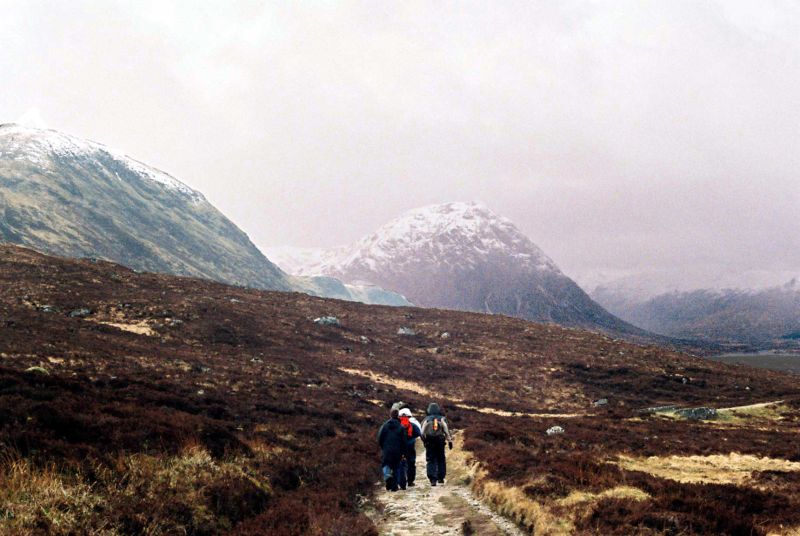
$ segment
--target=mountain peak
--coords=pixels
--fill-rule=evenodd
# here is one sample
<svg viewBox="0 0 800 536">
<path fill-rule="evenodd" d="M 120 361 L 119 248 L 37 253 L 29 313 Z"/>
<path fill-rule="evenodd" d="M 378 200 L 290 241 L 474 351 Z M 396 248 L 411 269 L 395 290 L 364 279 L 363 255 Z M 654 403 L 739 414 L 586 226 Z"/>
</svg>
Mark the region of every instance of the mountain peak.
<svg viewBox="0 0 800 536">
<path fill-rule="evenodd" d="M 449 265 L 481 264 L 490 259 L 506 258 L 532 269 L 560 272 L 555 263 L 507 218 L 497 215 L 481 202 L 452 202 L 442 204 L 430 205 L 407 211 L 381 227 L 374 233 L 360 240 L 346 257 L 339 259 L 342 270 L 354 263 L 373 265 L 384 259 L 391 259 L 395 269 L 400 269 L 409 262 L 419 263 L 422 259 L 426 264 Z"/>
<path fill-rule="evenodd" d="M 644 332 L 615 318 L 590 299 L 574 282 L 561 272 L 554 262 L 507 218 L 497 215 L 481 202 L 452 202 L 426 206 L 407 211 L 353 245 L 332 250 L 275 250 L 278 264 L 300 275 L 327 275 L 349 283 L 356 281 L 366 282 L 398 292 L 418 306 L 498 313 L 534 320 L 598 329 L 634 337 L 644 336 Z"/>
</svg>

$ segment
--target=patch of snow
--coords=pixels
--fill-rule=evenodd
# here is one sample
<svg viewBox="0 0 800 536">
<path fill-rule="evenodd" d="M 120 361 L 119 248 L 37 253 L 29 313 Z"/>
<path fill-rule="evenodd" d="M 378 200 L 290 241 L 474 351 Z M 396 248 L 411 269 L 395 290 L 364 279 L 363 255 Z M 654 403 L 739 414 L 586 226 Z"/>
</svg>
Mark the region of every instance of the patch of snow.
<svg viewBox="0 0 800 536">
<path fill-rule="evenodd" d="M 157 183 L 172 191 L 176 191 L 191 197 L 196 203 L 205 199 L 201 194 L 168 174 L 134 159 L 117 150 L 96 142 L 61 133 L 55 130 L 16 123 L 0 125 L 0 158 L 29 161 L 43 168 L 50 168 L 55 158 L 87 158 L 97 160 L 100 153 L 107 155 L 130 170 L 134 174 L 141 179 Z M 25 120 L 34 124 L 42 118 L 32 111 L 30 116 Z"/>
</svg>

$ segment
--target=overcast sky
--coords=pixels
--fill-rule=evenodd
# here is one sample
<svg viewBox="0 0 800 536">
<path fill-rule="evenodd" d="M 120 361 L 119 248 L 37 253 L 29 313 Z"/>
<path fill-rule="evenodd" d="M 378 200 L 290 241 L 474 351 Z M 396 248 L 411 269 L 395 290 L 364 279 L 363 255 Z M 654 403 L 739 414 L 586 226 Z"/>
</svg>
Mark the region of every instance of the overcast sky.
<svg viewBox="0 0 800 536">
<path fill-rule="evenodd" d="M 453 200 L 477 200 L 511 218 L 571 276 L 671 268 L 691 279 L 710 267 L 736 273 L 749 270 L 800 271 L 800 9 L 794 0 L 714 1 L 368 2 L 149 2 L 0 0 L 0 121 L 10 121 L 36 107 L 51 127 L 106 143 L 170 173 L 202 192 L 260 245 L 332 246 L 353 241 L 408 208 Z"/>
</svg>

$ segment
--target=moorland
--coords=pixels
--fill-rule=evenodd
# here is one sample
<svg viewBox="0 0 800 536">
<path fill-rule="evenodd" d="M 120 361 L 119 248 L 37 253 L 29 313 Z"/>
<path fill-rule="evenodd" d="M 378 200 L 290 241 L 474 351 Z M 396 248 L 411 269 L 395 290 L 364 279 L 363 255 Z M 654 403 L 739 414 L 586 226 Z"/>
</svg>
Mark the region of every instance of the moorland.
<svg viewBox="0 0 800 536">
<path fill-rule="evenodd" d="M 476 495 L 535 534 L 792 534 L 800 530 L 800 388 L 792 375 L 715 362 L 655 346 L 637 345 L 600 334 L 495 315 L 402 307 L 371 306 L 292 293 L 260 291 L 190 278 L 136 272 L 102 260 L 64 260 L 9 245 L 0 247 L 0 534 L 180 534 L 369 535 L 377 530 L 364 511 L 371 506 L 379 475 L 375 433 L 393 401 L 403 400 L 419 411 L 433 398 L 443 405 L 472 465 L 471 485 Z M 681 415 L 680 408 L 714 408 L 713 417 L 698 421 Z M 320 325 L 315 318 L 333 315 L 339 325 Z M 564 433 L 545 433 L 558 425 Z"/>
</svg>

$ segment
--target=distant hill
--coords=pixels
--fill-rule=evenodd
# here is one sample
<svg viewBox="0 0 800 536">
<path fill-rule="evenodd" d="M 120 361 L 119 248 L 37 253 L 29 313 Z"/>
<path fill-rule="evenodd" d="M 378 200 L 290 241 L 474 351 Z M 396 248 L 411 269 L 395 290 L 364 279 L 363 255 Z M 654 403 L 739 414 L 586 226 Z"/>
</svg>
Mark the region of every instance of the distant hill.
<svg viewBox="0 0 800 536">
<path fill-rule="evenodd" d="M 632 295 L 601 288 L 593 292 L 594 298 L 621 318 L 644 329 L 667 336 L 697 339 L 745 349 L 790 348 L 800 346 L 800 286 L 795 279 L 786 284 L 759 290 L 721 289 L 701 289 L 683 292 L 668 292 L 643 300 L 638 300 Z"/>
</svg>

